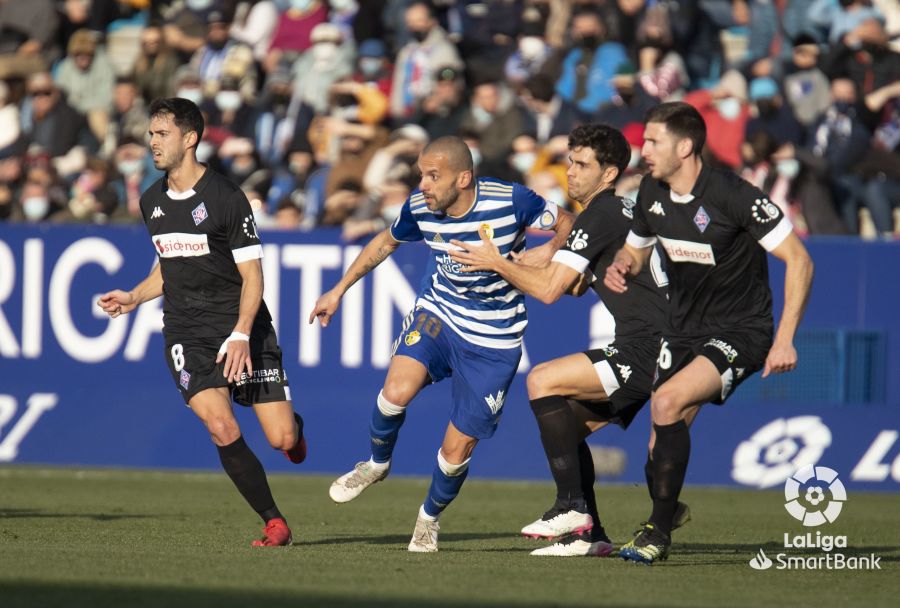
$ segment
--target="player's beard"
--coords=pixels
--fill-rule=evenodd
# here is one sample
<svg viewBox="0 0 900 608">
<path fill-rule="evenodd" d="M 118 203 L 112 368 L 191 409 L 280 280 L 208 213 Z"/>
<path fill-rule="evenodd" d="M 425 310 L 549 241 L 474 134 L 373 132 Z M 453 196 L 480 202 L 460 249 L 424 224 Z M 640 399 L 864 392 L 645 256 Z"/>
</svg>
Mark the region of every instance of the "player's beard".
<svg viewBox="0 0 900 608">
<path fill-rule="evenodd" d="M 442 198 L 434 197 L 435 205 L 434 212 L 445 213 L 447 208 L 453 205 L 458 199 L 459 195 L 459 191 L 455 183 L 454 183 Z"/>
<path fill-rule="evenodd" d="M 184 157 L 184 152 L 175 152 L 170 155 L 162 151 L 161 152 L 158 163 L 154 158 L 154 165 L 156 169 L 167 172 L 181 165 Z"/>
</svg>

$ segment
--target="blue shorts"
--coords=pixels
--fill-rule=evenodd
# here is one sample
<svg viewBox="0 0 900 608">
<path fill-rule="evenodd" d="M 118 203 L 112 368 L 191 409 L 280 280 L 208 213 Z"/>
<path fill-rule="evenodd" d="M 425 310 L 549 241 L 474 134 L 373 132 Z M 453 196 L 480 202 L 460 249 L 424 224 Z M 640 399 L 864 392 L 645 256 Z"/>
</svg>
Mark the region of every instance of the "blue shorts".
<svg viewBox="0 0 900 608">
<path fill-rule="evenodd" d="M 418 307 L 404 321 L 404 328 L 394 345 L 394 354 L 408 356 L 420 362 L 426 367 L 432 382 L 436 383 L 448 377 L 452 377 L 452 406 L 449 419 L 460 432 L 480 440 L 490 438 L 496 430 L 509 387 L 517 371 L 521 354 L 521 347 L 506 349 L 497 349 L 482 347 L 468 342 L 429 311 Z"/>
</svg>

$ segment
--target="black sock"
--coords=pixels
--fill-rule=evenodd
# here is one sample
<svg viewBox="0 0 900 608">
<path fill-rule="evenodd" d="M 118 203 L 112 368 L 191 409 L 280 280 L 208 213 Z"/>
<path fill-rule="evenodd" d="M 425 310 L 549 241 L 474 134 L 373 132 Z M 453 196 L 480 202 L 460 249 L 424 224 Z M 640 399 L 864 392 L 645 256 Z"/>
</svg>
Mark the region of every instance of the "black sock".
<svg viewBox="0 0 900 608">
<path fill-rule="evenodd" d="M 241 436 L 231 444 L 224 446 L 217 446 L 218 451 L 223 468 L 246 501 L 260 516 L 266 522 L 272 519 L 282 517 L 275 503 L 268 484 L 265 472 L 260 462 Z"/>
<path fill-rule="evenodd" d="M 654 497 L 653 480 L 653 466 L 652 457 L 650 452 L 648 452 L 647 459 L 644 468 L 646 482 L 649 494 L 651 501 Z"/>
<path fill-rule="evenodd" d="M 587 508 L 587 512 L 592 517 L 594 525 L 592 532 L 593 535 L 599 535 L 604 532 L 602 526 L 599 516 L 594 488 L 595 478 L 595 472 L 593 458 L 590 449 L 586 441 L 582 440 L 578 447 L 579 465 L 581 476 L 581 487 Z"/>
<path fill-rule="evenodd" d="M 557 489 L 557 506 L 563 507 L 567 505 L 581 509 L 585 507 L 579 463 L 577 421 L 565 397 L 554 395 L 529 401 L 540 430 L 541 439 Z"/>
<path fill-rule="evenodd" d="M 667 535 L 671 534 L 672 522 L 685 476 L 690 453 L 690 441 L 689 428 L 682 419 L 671 425 L 653 425 L 656 432 L 656 441 L 652 456 L 653 486 L 653 508 L 650 521 L 656 528 Z"/>
</svg>

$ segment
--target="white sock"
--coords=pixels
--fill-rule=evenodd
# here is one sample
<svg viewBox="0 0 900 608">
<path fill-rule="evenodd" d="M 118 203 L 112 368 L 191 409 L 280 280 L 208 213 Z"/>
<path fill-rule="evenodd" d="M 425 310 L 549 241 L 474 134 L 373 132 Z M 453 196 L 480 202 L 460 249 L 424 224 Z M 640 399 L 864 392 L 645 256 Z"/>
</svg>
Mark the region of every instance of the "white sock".
<svg viewBox="0 0 900 608">
<path fill-rule="evenodd" d="M 382 471 L 386 469 L 390 466 L 390 461 L 383 463 L 379 463 L 374 461 L 371 455 L 368 463 L 370 467 L 378 471 Z"/>
<path fill-rule="evenodd" d="M 424 509 L 424 505 L 420 506 L 418 517 L 430 521 L 437 521 L 439 517 L 429 515 Z"/>
</svg>

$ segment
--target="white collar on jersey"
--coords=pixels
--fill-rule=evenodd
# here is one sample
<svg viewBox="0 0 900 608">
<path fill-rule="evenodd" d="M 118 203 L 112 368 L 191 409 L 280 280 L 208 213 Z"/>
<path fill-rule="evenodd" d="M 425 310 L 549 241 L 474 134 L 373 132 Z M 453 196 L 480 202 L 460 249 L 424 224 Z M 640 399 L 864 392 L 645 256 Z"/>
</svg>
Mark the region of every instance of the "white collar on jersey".
<svg viewBox="0 0 900 608">
<path fill-rule="evenodd" d="M 694 195 L 690 192 L 681 196 L 670 189 L 670 198 L 673 202 L 678 203 L 688 203 L 694 200 Z"/>
<path fill-rule="evenodd" d="M 167 190 L 166 193 L 168 197 L 174 200 L 185 200 L 195 195 L 197 193 L 191 188 L 183 192 L 176 192 L 170 189 Z"/>
</svg>

